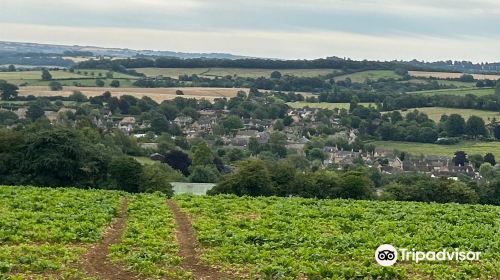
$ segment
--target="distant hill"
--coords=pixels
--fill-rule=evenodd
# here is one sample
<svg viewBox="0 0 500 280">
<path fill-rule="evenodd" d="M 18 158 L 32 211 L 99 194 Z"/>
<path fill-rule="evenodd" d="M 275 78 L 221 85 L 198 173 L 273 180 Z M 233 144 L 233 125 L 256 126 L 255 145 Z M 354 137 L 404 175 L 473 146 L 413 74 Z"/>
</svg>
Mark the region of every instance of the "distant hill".
<svg viewBox="0 0 500 280">
<path fill-rule="evenodd" d="M 92 46 L 80 46 L 76 45 L 72 46 L 65 45 L 45 44 L 32 43 L 14 42 L 0 41 L 0 53 L 20 54 L 25 53 L 36 53 L 62 55 L 69 54 L 67 55 L 89 54 L 97 56 L 103 56 L 124 57 L 122 58 L 141 56 L 157 56 L 166 57 L 189 58 L 206 58 L 229 59 L 235 59 L 246 58 L 245 56 L 241 56 L 224 53 L 191 53 L 167 51 L 145 50 L 136 50 L 125 48 L 107 48 Z"/>
</svg>

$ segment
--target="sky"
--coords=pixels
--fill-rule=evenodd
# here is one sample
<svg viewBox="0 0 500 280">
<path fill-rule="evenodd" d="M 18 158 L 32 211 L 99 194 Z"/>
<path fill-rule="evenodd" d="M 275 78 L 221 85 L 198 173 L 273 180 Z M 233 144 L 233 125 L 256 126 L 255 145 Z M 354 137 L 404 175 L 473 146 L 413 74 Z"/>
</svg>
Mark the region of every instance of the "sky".
<svg viewBox="0 0 500 280">
<path fill-rule="evenodd" d="M 11 41 L 96 46 L 188 52 L 216 52 L 261 57 L 288 59 L 308 59 L 335 56 L 356 59 L 391 60 L 465 60 L 477 62 L 500 62 L 500 0 L 237 0 L 15 0 L 0 0 L 0 41 Z"/>
</svg>

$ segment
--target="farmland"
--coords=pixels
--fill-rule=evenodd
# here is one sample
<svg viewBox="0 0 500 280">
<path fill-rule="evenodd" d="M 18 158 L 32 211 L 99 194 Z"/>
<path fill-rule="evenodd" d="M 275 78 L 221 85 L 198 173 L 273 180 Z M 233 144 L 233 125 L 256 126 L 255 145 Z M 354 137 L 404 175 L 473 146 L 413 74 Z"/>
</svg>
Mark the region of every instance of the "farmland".
<svg viewBox="0 0 500 280">
<path fill-rule="evenodd" d="M 409 75 L 413 77 L 429 78 L 448 79 L 455 79 L 459 78 L 466 73 L 441 72 L 436 72 L 414 71 L 408 71 Z M 475 74 L 470 74 L 475 78 L 473 79 L 482 80 L 487 80 L 485 79 L 494 80 L 498 80 L 500 77 L 500 75 Z"/>
<path fill-rule="evenodd" d="M 177 78 L 181 75 L 195 75 L 207 77 L 212 77 L 235 76 L 252 78 L 265 77 L 269 77 L 274 70 L 278 71 L 283 75 L 292 75 L 302 77 L 312 77 L 340 72 L 339 70 L 333 69 L 257 69 L 235 68 L 135 68 L 136 71 L 151 77 L 162 76 L 166 77 Z"/>
<path fill-rule="evenodd" d="M 248 89 L 234 88 L 198 88 L 194 87 L 190 88 L 125 88 L 74 87 L 64 87 L 62 91 L 51 91 L 48 87 L 36 86 L 31 87 L 21 87 L 18 93 L 22 96 L 26 96 L 30 95 L 37 96 L 62 96 L 66 97 L 71 95 L 75 91 L 79 91 L 88 97 L 101 95 L 106 91 L 110 91 L 114 96 L 131 95 L 137 98 L 142 98 L 143 96 L 147 96 L 158 102 L 160 102 L 173 99 L 179 96 L 175 94 L 177 90 L 182 90 L 184 94 L 183 97 L 188 98 L 204 99 L 211 100 L 224 97 L 228 98 L 236 96 L 238 91 L 248 91 Z"/>
<path fill-rule="evenodd" d="M 460 114 L 464 119 L 468 119 L 469 117 L 473 115 L 481 117 L 484 119 L 485 123 L 489 123 L 490 119 L 496 118 L 498 121 L 500 118 L 500 113 L 496 112 L 479 110 L 471 109 L 457 109 L 453 108 L 433 107 L 423 107 L 421 108 L 409 109 L 401 113 L 404 115 L 415 110 L 417 110 L 426 114 L 434 121 L 438 122 L 443 114 L 449 115 L 452 114 Z"/>
<path fill-rule="evenodd" d="M 57 189 L 1 186 L 0 191 L 0 271 L 10 279 L 58 278 L 85 279 L 223 279 L 222 274 L 228 279 L 345 279 L 360 278 L 412 279 L 417 275 L 424 279 L 474 278 L 481 279 L 495 279 L 500 274 L 498 248 L 500 240 L 498 229 L 500 208 L 493 206 L 345 200 L 340 199 L 326 200 L 295 198 L 257 198 L 229 196 L 195 196 L 181 195 L 167 202 L 161 194 L 126 194 L 121 192 L 71 189 Z M 416 265 L 403 261 L 389 268 L 380 267 L 373 258 L 374 249 L 385 242 L 403 248 L 415 248 L 421 250 L 439 250 L 445 248 L 456 248 L 481 252 L 481 262 L 447 263 L 424 262 Z"/>
<path fill-rule="evenodd" d="M 414 155 L 439 155 L 451 157 L 457 151 L 464 151 L 469 154 L 479 154 L 483 155 L 492 152 L 496 157 L 500 157 L 500 142 L 485 142 L 467 141 L 463 141 L 458 144 L 452 145 L 443 145 L 423 143 L 387 141 L 375 141 L 370 143 L 376 146 L 377 150 L 390 152 L 394 150 L 404 151 Z"/>
<path fill-rule="evenodd" d="M 378 80 L 383 78 L 384 79 L 399 79 L 402 77 L 395 72 L 396 71 L 388 70 L 368 70 L 370 71 L 365 71 L 357 72 L 350 74 L 349 74 L 338 76 L 334 79 L 337 80 L 344 80 L 348 78 L 350 78 L 352 82 L 360 83 L 364 83 L 367 80 Z"/>
<path fill-rule="evenodd" d="M 302 199 L 298 198 L 238 198 L 233 196 L 201 197 L 180 196 L 175 199 L 191 216 L 204 254 L 203 259 L 210 264 L 235 271 L 250 278 L 279 279 L 350 279 L 413 278 L 417 277 L 421 279 L 498 278 L 500 258 L 496 249 L 500 244 L 498 217 L 500 208 L 487 206 L 462 206 L 453 204 L 445 205 L 416 203 Z M 392 244 L 397 247 L 412 248 L 420 250 L 439 250 L 443 248 L 457 248 L 481 251 L 483 257 L 479 263 L 420 263 L 416 265 L 404 262 L 389 268 L 382 268 L 373 261 L 373 252 L 381 244 Z"/>
<path fill-rule="evenodd" d="M 104 81 L 106 85 L 110 84 L 112 80 L 119 80 L 122 86 L 132 86 L 132 83 L 138 78 L 133 76 L 117 72 L 112 72 L 112 78 L 106 78 L 106 73 L 110 72 L 106 70 L 89 69 L 78 69 L 73 73 L 68 71 L 58 70 L 53 70 L 49 71 L 52 76 L 52 80 L 60 82 L 64 86 L 72 86 L 76 83 L 82 86 L 96 86 L 96 79 L 100 79 Z M 6 81 L 17 85 L 30 86 L 47 86 L 51 81 L 43 81 L 41 78 L 41 70 L 29 70 L 31 71 L 1 72 L 0 73 L 0 80 L 6 80 Z"/>
<path fill-rule="evenodd" d="M 348 110 L 350 106 L 350 103 L 322 103 L 302 102 L 291 102 L 287 103 L 287 105 L 293 108 L 302 108 L 307 107 L 311 108 L 330 109 L 344 109 Z M 374 105 L 373 103 L 359 103 L 359 105 L 367 106 Z"/>
<path fill-rule="evenodd" d="M 79 261 L 92 243 L 97 242 L 102 236 L 103 232 L 117 214 L 122 193 L 107 191 L 84 191 L 73 189 L 48 189 L 21 187 L 0 187 L 0 272 L 20 276 L 22 280 L 23 275 L 45 275 L 57 273 L 80 277 Z"/>
<path fill-rule="evenodd" d="M 471 95 L 480 96 L 484 96 L 491 95 L 495 93 L 495 90 L 491 88 L 461 88 L 457 89 L 448 89 L 438 90 L 424 91 L 408 92 L 406 93 L 413 94 L 420 94 L 429 96 L 440 95 L 448 95 L 465 96 L 471 94 Z"/>
</svg>

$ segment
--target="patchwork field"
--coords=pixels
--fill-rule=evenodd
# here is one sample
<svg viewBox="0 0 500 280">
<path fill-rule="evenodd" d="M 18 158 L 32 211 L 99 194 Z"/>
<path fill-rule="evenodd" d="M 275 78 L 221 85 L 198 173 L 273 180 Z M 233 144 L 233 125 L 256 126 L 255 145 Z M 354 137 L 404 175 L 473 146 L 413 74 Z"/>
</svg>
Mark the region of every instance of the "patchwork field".
<svg viewBox="0 0 500 280">
<path fill-rule="evenodd" d="M 405 115 L 409 112 L 416 110 L 426 113 L 430 118 L 437 122 L 438 122 L 443 114 L 449 115 L 452 114 L 459 114 L 466 120 L 473 115 L 478 116 L 483 118 L 486 123 L 489 123 L 490 120 L 494 118 L 500 121 L 500 113 L 498 112 L 469 109 L 443 108 L 445 107 L 425 107 L 421 108 L 408 109 L 407 111 L 403 111 L 402 114 Z"/>
<path fill-rule="evenodd" d="M 129 194 L 111 191 L 0 186 L 0 279 L 183 279 L 361 279 L 497 279 L 500 275 L 499 235 L 500 207 L 479 205 L 437 204 L 406 202 L 394 202 L 264 197 L 257 198 L 228 196 L 177 196 L 172 201 L 159 194 Z M 380 244 L 391 244 L 397 247 L 421 250 L 461 249 L 482 252 L 479 262 L 422 262 L 417 264 L 399 260 L 393 267 L 381 267 L 374 261 L 374 251 Z"/>
<path fill-rule="evenodd" d="M 487 153 L 493 153 L 496 158 L 500 158 L 500 141 L 492 142 L 462 141 L 458 144 L 452 145 L 442 145 L 422 143 L 389 141 L 375 141 L 373 142 L 369 142 L 375 145 L 378 151 L 382 151 L 391 152 L 395 150 L 404 151 L 417 156 L 422 154 L 427 155 L 439 155 L 452 157 L 456 151 L 464 151 L 469 154 L 480 154 L 484 156 Z"/>
<path fill-rule="evenodd" d="M 153 77 L 161 75 L 165 77 L 177 78 L 181 75 L 191 75 L 195 74 L 199 76 L 210 77 L 234 76 L 254 78 L 263 77 L 270 77 L 270 74 L 276 70 L 270 69 L 257 69 L 235 68 L 136 68 L 135 70 L 148 76 Z M 275 69 L 283 75 L 291 75 L 303 77 L 312 77 L 340 72 L 339 70 L 333 69 Z"/>
<path fill-rule="evenodd" d="M 491 95 L 495 93 L 495 90 L 492 88 L 462 88 L 458 89 L 448 89 L 438 90 L 424 91 L 408 92 L 406 93 L 413 94 L 420 94 L 429 96 L 440 95 L 448 95 L 465 96 L 470 94 L 473 95 L 480 96 L 484 96 Z"/>
<path fill-rule="evenodd" d="M 408 71 L 409 75 L 414 76 L 412 77 L 433 78 L 446 79 L 450 78 L 451 79 L 460 78 L 461 76 L 465 74 L 465 73 L 441 72 L 436 72 L 416 71 Z M 498 80 L 500 77 L 500 75 L 477 74 L 471 74 L 475 79 L 480 80 L 487 80 L 485 79 L 494 80 Z"/>
<path fill-rule="evenodd" d="M 311 108 L 330 109 L 330 110 L 335 109 L 344 109 L 348 110 L 350 107 L 350 103 L 321 103 L 301 102 L 288 102 L 287 105 L 293 108 L 302 108 L 307 107 Z M 369 105 L 375 106 L 375 104 L 373 103 L 359 103 L 359 105 L 367 106 L 371 106 Z"/>
<path fill-rule="evenodd" d="M 375 81 L 383 78 L 384 79 L 399 79 L 402 77 L 395 72 L 391 70 L 368 70 L 370 71 L 365 71 L 357 72 L 350 74 L 343 75 L 335 77 L 335 80 L 346 80 L 344 79 L 350 78 L 352 82 L 360 83 L 364 83 L 367 80 L 371 80 Z"/>
<path fill-rule="evenodd" d="M 173 99 L 179 96 L 175 94 L 177 90 L 182 90 L 184 94 L 183 97 L 188 98 L 204 99 L 211 100 L 224 97 L 228 98 L 236 96 L 238 91 L 243 91 L 248 92 L 248 89 L 236 88 L 166 88 L 114 88 L 82 87 L 64 87 L 62 91 L 51 91 L 48 87 L 36 86 L 32 86 L 30 87 L 21 87 L 19 91 L 19 95 L 26 96 L 30 95 L 39 96 L 62 96 L 66 97 L 70 95 L 75 91 L 80 91 L 87 96 L 96 96 L 101 95 L 106 91 L 110 91 L 114 96 L 131 95 L 140 98 L 147 96 L 158 102 L 160 102 Z"/>
</svg>

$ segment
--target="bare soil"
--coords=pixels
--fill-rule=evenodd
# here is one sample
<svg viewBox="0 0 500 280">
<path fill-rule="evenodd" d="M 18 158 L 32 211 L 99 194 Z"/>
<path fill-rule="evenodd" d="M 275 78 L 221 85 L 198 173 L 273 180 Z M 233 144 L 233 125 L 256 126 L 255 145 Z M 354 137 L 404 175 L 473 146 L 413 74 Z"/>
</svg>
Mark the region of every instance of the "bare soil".
<svg viewBox="0 0 500 280">
<path fill-rule="evenodd" d="M 205 280 L 234 279 L 238 277 L 231 277 L 215 268 L 203 264 L 196 249 L 196 235 L 191 223 L 187 215 L 181 211 L 178 205 L 171 199 L 167 200 L 167 204 L 175 216 L 177 228 L 176 234 L 180 249 L 180 255 L 183 259 L 181 266 L 185 269 L 192 272 L 194 279 Z"/>
<path fill-rule="evenodd" d="M 119 211 L 118 216 L 115 221 L 106 232 L 101 242 L 92 247 L 84 257 L 83 261 L 83 265 L 87 273 L 92 276 L 108 280 L 132 280 L 139 279 L 141 278 L 137 275 L 116 264 L 112 263 L 108 256 L 109 252 L 109 248 L 111 245 L 119 243 L 123 234 L 126 225 L 127 209 L 127 201 L 124 201 Z"/>
</svg>

